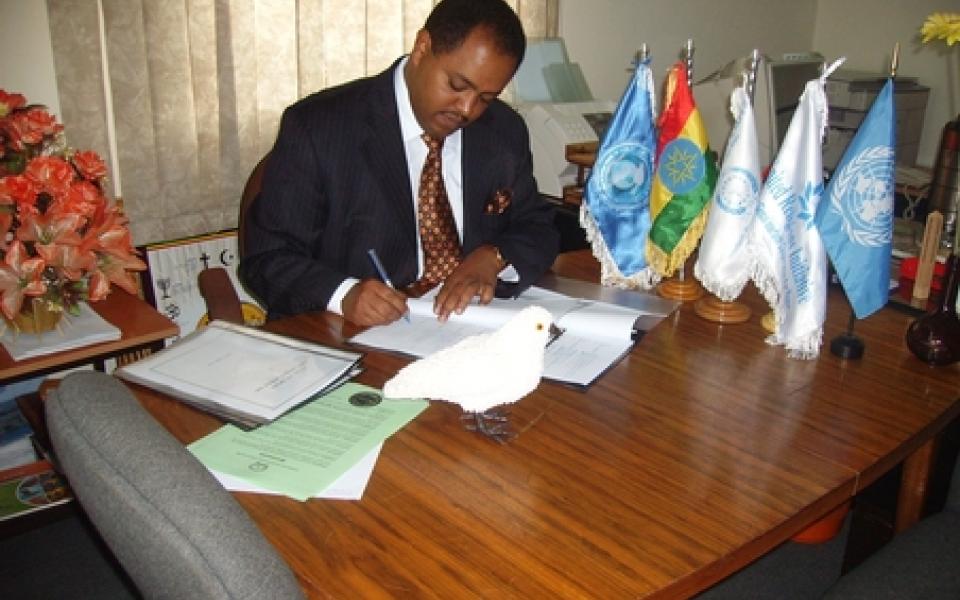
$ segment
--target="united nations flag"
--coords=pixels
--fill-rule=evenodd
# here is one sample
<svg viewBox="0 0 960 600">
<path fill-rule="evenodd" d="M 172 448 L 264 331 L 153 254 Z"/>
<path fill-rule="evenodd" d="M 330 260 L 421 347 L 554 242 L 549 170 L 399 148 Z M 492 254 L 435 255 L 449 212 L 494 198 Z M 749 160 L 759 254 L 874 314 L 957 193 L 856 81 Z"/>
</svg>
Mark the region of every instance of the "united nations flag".
<svg viewBox="0 0 960 600">
<path fill-rule="evenodd" d="M 649 288 L 659 280 L 656 274 L 648 267 L 644 250 L 651 223 L 649 202 L 656 140 L 656 131 L 653 119 L 655 104 L 652 77 L 648 59 L 639 62 L 631 80 L 615 111 L 598 150 L 598 156 L 587 183 L 579 221 L 592 245 L 593 252 L 601 265 L 601 284 L 627 288 Z"/>
<path fill-rule="evenodd" d="M 892 244 L 895 159 L 895 115 L 893 101 L 893 81 L 888 79 L 844 154 L 825 191 L 825 200 L 818 209 L 816 223 L 827 252 L 836 270 L 857 318 L 865 318 L 886 304 L 889 296 L 890 266 Z"/>
</svg>

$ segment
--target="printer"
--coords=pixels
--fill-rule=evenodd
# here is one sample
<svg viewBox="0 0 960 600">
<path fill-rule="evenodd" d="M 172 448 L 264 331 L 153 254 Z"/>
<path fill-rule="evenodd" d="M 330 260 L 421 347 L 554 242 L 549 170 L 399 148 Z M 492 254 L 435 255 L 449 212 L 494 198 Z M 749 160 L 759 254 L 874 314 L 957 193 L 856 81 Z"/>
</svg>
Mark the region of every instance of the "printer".
<svg viewBox="0 0 960 600">
<path fill-rule="evenodd" d="M 597 142 L 601 137 L 616 107 L 616 102 L 593 99 L 579 65 L 569 62 L 563 40 L 559 38 L 530 39 L 524 59 L 510 84 L 513 108 L 524 118 L 529 131 L 534 174 L 541 194 L 561 199 L 564 187 L 575 183 L 578 168 L 566 160 L 566 146 L 588 142 Z"/>
<path fill-rule="evenodd" d="M 828 127 L 823 148 L 823 166 L 832 171 L 837 165 L 844 151 L 856 132 L 888 77 L 881 73 L 839 69 L 826 80 L 825 89 L 829 107 Z M 896 164 L 906 166 L 915 166 L 929 92 L 929 88 L 918 83 L 916 78 L 897 76 L 894 80 L 894 100 L 896 124 L 895 141 Z"/>
</svg>

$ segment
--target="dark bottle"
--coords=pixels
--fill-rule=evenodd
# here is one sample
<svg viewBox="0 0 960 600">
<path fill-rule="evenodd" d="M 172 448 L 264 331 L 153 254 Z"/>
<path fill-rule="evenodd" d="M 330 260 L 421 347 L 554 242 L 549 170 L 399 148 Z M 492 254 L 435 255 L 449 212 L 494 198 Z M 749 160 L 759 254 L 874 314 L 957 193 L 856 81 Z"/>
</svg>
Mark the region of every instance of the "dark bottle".
<svg viewBox="0 0 960 600">
<path fill-rule="evenodd" d="M 955 255 L 951 255 L 947 263 L 948 278 L 937 309 L 916 319 L 908 328 L 905 338 L 908 347 L 918 358 L 932 365 L 947 365 L 960 360 L 960 323 L 958 319 L 956 303 L 960 278 L 960 262 Z"/>
</svg>

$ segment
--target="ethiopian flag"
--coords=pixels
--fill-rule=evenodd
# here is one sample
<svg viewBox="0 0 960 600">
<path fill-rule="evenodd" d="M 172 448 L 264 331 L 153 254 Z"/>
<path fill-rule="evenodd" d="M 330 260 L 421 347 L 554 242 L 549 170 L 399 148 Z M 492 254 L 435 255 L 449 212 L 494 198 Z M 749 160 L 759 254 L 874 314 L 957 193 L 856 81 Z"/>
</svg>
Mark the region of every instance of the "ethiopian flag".
<svg viewBox="0 0 960 600">
<path fill-rule="evenodd" d="M 660 116 L 656 159 L 657 165 L 650 195 L 650 208 L 653 221 L 646 247 L 647 261 L 661 276 L 670 276 L 681 266 L 694 249 L 703 231 L 707 212 L 705 208 L 710 199 L 717 180 L 716 154 L 709 149 L 706 132 L 689 87 L 684 62 L 679 62 L 671 68 L 666 81 L 664 109 Z"/>
</svg>

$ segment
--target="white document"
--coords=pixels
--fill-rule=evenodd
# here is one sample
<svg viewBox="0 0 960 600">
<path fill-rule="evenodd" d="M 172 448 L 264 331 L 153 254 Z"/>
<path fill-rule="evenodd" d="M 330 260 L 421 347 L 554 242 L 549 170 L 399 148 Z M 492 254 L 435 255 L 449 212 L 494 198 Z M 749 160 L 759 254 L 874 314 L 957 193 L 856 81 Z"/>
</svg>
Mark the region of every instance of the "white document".
<svg viewBox="0 0 960 600">
<path fill-rule="evenodd" d="M 360 500 L 371 476 L 383 443 L 379 444 L 352 467 L 327 487 L 313 496 L 315 498 L 349 500 Z M 278 495 L 283 495 L 283 492 L 267 489 L 238 478 L 210 469 L 211 474 L 228 490 L 232 491 Z"/>
<path fill-rule="evenodd" d="M 160 352 L 117 370 L 120 377 L 164 392 L 243 425 L 253 425 L 270 421 L 343 380 L 352 373 L 362 355 L 300 341 L 237 325 L 218 321 L 193 333 Z"/>
<path fill-rule="evenodd" d="M 79 315 L 65 314 L 55 330 L 39 334 L 16 333 L 8 324 L 0 341 L 14 360 L 19 360 L 118 339 L 122 336 L 120 329 L 108 322 L 84 302 L 79 304 Z"/>
<path fill-rule="evenodd" d="M 409 300 L 410 322 L 402 319 L 389 325 L 370 328 L 349 340 L 364 346 L 401 352 L 421 358 L 453 344 L 468 336 L 488 332 L 501 326 L 519 311 L 528 306 L 539 305 L 550 312 L 556 325 L 564 330 L 563 334 L 546 348 L 544 377 L 566 383 L 588 385 L 621 357 L 632 347 L 635 321 L 646 312 L 640 310 L 581 298 L 575 298 L 532 286 L 516 299 L 495 299 L 487 306 L 471 305 L 460 315 L 453 314 L 446 323 L 439 323 L 432 311 L 434 294 Z"/>
</svg>

